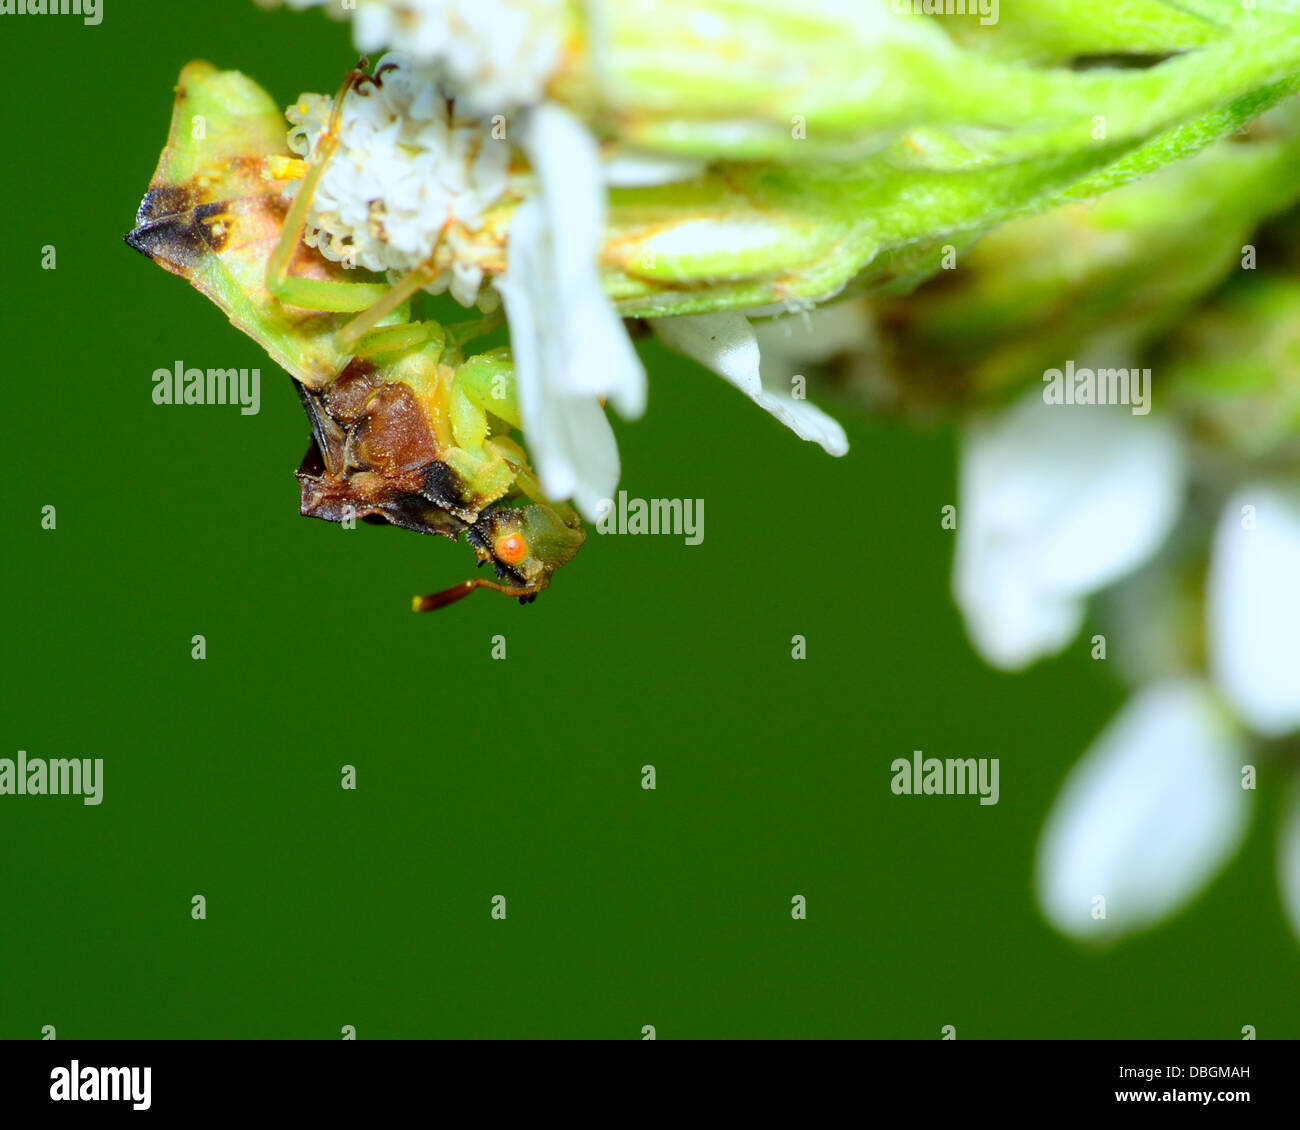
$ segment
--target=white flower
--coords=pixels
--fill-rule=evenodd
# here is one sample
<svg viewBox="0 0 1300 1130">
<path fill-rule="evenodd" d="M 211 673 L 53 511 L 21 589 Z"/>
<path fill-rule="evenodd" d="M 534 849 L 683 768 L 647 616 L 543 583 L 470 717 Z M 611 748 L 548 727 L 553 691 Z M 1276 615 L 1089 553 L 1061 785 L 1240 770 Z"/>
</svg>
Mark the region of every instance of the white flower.
<svg viewBox="0 0 1300 1130">
<path fill-rule="evenodd" d="M 1039 902 L 1055 927 L 1073 936 L 1092 938 L 1131 932 L 1173 913 L 1205 883 L 1242 840 L 1250 795 L 1242 786 L 1241 768 L 1251 760 L 1248 738 L 1231 727 L 1230 713 L 1256 733 L 1275 738 L 1300 726 L 1300 499 L 1268 483 L 1242 487 L 1224 507 L 1214 538 L 1206 598 L 1208 663 L 1215 685 L 1185 680 L 1157 683 L 1139 691 L 1071 773 L 1053 809 L 1039 846 Z M 1300 790 L 1287 808 L 1278 849 L 1279 881 L 1284 905 L 1300 935 Z M 1089 906 L 1097 894 L 1106 897 L 1107 919 L 1093 919 Z"/>
<path fill-rule="evenodd" d="M 1204 683 L 1172 680 L 1141 690 L 1106 728 L 1069 775 L 1049 817 L 1040 842 L 1037 871 L 1038 900 L 1046 917 L 1060 931 L 1085 940 L 1112 937 L 1148 927 L 1181 907 L 1203 887 L 1241 843 L 1250 811 L 1248 793 L 1241 786 L 1241 767 L 1248 758 L 1245 749 Z"/>
<path fill-rule="evenodd" d="M 1278 880 L 1282 903 L 1290 922 L 1293 932 L 1300 938 L 1300 780 L 1296 780 L 1292 785 L 1283 807 L 1277 859 Z"/>
<path fill-rule="evenodd" d="M 1226 505 L 1216 531 L 1207 588 L 1206 616 L 1211 667 L 1216 680 L 1244 721 L 1258 734 L 1276 738 L 1300 726 L 1300 499 L 1264 482 L 1243 487 Z"/>
<path fill-rule="evenodd" d="M 306 242 L 334 261 L 349 261 L 370 270 L 406 272 L 429 261 L 437 249 L 437 275 L 426 289 L 435 294 L 448 290 L 466 307 L 479 300 L 485 264 L 500 257 L 499 238 L 485 228 L 485 212 L 507 195 L 511 146 L 494 138 L 480 122 L 456 115 L 436 87 L 400 54 L 389 54 L 377 65 L 378 79 L 353 88 L 344 99 L 338 147 L 325 167 L 309 209 Z M 332 98 L 306 94 L 287 111 L 290 149 L 310 158 L 331 116 Z"/>
<path fill-rule="evenodd" d="M 486 116 L 534 104 L 543 98 L 547 84 L 562 59 L 566 29 L 566 0 L 358 0 L 353 19 L 354 44 L 362 53 L 392 49 L 406 53 L 418 66 L 427 67 L 464 107 Z M 288 0 L 289 6 L 297 9 L 325 5 L 334 14 L 340 14 L 339 0 Z"/>
<path fill-rule="evenodd" d="M 1148 416 L 1136 419 L 1123 408 L 1047 405 L 1035 389 L 1002 414 L 974 423 L 964 437 L 953 591 L 975 647 L 988 662 L 1005 669 L 1018 669 L 1065 646 L 1081 626 L 1087 597 L 1141 565 L 1159 549 L 1175 523 L 1183 496 L 1185 458 L 1179 436 L 1172 428 Z"/>
<path fill-rule="evenodd" d="M 596 260 L 604 229 L 605 203 L 597 146 L 583 124 L 566 110 L 547 102 L 528 112 L 523 142 L 537 176 L 541 193 L 520 205 L 510 226 L 507 271 L 497 282 L 509 318 L 524 431 L 544 489 L 551 498 L 572 498 L 581 513 L 592 521 L 600 517 L 600 501 L 612 497 L 620 473 L 615 440 L 598 398 L 607 397 L 624 416 L 633 418 L 643 413 L 646 393 L 644 369 L 601 285 Z"/>
<path fill-rule="evenodd" d="M 795 328 L 785 322 L 799 322 L 798 316 L 761 330 L 769 344 L 761 351 L 757 333 L 743 313 L 724 313 L 655 319 L 650 322 L 656 334 L 671 348 L 694 359 L 729 382 L 805 440 L 818 443 L 829 453 L 838 457 L 848 452 L 848 440 L 842 428 L 834 419 L 811 403 L 794 395 L 790 377 L 797 374 L 792 358 L 806 349 L 810 359 L 831 354 L 842 341 L 842 327 L 835 322 L 845 314 L 831 314 L 826 341 L 821 340 L 816 324 Z M 808 317 L 818 319 L 817 312 Z"/>
</svg>

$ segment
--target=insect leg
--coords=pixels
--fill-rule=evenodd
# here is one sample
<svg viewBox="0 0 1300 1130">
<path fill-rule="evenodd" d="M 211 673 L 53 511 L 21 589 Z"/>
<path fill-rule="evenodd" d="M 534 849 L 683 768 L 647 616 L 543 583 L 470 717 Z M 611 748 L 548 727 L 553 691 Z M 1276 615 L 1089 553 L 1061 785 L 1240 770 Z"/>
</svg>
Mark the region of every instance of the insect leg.
<svg viewBox="0 0 1300 1130">
<path fill-rule="evenodd" d="M 414 611 L 421 612 L 432 611 L 443 608 L 464 598 L 479 588 L 486 588 L 519 598 L 522 603 L 529 603 L 537 594 L 537 588 L 503 585 L 484 578 L 472 578 L 435 593 L 413 598 L 412 605 Z"/>
<path fill-rule="evenodd" d="M 522 427 L 515 378 L 509 350 L 503 347 L 471 358 L 457 368 L 449 403 L 449 416 L 454 436 L 459 446 L 483 450 L 490 458 L 503 460 L 513 470 L 515 487 L 533 503 L 547 508 L 565 525 L 575 527 L 580 523 L 576 513 L 567 503 L 556 503 L 546 496 L 531 469 L 525 451 L 514 439 L 504 434 L 487 436 L 489 413 L 513 427 Z"/>
<path fill-rule="evenodd" d="M 521 427 L 516 383 L 509 349 L 503 347 L 471 358 L 457 368 L 452 390 L 449 413 L 453 432 L 460 447 L 480 449 L 487 435 L 489 413 L 514 427 Z"/>
<path fill-rule="evenodd" d="M 435 346 L 440 354 L 446 340 L 445 329 L 438 323 L 430 321 L 421 321 L 377 328 L 364 334 L 350 350 L 352 356 L 370 359 L 387 354 L 403 353 L 413 349 Z"/>
<path fill-rule="evenodd" d="M 286 216 L 276 247 L 268 261 L 266 281 L 267 288 L 274 297 L 289 304 L 327 312 L 351 312 L 367 310 L 385 297 L 389 290 L 386 284 L 354 283 L 309 279 L 290 275 L 290 266 L 301 240 L 311 202 L 325 168 L 338 145 L 338 133 L 344 99 L 354 86 L 367 76 L 358 68 L 347 76 L 336 97 L 331 117 L 312 154 L 308 167 Z"/>
</svg>

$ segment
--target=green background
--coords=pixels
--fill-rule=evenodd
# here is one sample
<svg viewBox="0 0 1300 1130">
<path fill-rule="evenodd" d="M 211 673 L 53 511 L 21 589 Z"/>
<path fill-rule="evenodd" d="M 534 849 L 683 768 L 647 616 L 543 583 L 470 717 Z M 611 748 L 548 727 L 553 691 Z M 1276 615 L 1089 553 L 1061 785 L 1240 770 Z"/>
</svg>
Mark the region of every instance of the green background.
<svg viewBox="0 0 1300 1130">
<path fill-rule="evenodd" d="M 953 535 L 940 529 L 940 506 L 955 501 L 955 438 L 847 416 L 853 452 L 840 462 L 797 440 L 720 381 L 650 346 L 651 406 L 643 422 L 617 426 L 630 495 L 705 498 L 705 540 L 596 536 L 533 607 L 483 594 L 434 617 L 410 614 L 408 598 L 469 576 L 469 549 L 385 527 L 350 530 L 297 517 L 296 468 L 309 432 L 289 379 L 202 297 L 122 244 L 165 138 L 178 69 L 195 56 L 246 71 L 286 103 L 303 90 L 331 91 L 354 58 L 346 30 L 316 13 L 264 13 L 242 0 L 187 5 L 106 0 L 100 27 L 69 17 L 0 17 L 10 71 L 3 100 L 6 430 L 3 756 L 104 758 L 104 804 L 63 797 L 0 797 L 0 1038 L 36 1038 L 51 1023 L 61 1037 L 335 1037 L 350 1023 L 361 1037 L 613 1037 L 783 1037 L 937 1038 L 947 1023 L 962 1037 L 1178 1037 L 1297 1037 L 1296 948 L 1278 907 L 1272 857 L 1276 812 L 1268 775 L 1250 841 L 1209 893 L 1176 921 L 1106 952 L 1086 952 L 1048 930 L 1031 899 L 1037 833 L 1065 771 L 1124 697 L 1082 636 L 1064 657 L 1017 678 L 992 673 L 971 653 L 947 590 Z M 893 796 L 889 763 L 912 753 L 1001 758 L 1001 802 Z M 175 364 L 262 369 L 262 411 L 153 405 L 151 373 Z M 358 791 L 340 789 L 342 765 L 357 766 Z M 44 504 L 57 505 L 57 531 L 39 528 Z M 807 921 L 791 920 L 792 895 L 808 898 Z M 207 636 L 207 660 L 190 659 L 193 634 Z M 494 894 L 508 897 L 508 919 L 489 917 Z M 807 637 L 808 659 L 791 660 L 792 635 Z M 57 247 L 57 270 L 39 268 L 43 245 Z M 192 895 L 207 897 L 207 920 L 191 919 Z M 508 660 L 489 657 L 496 633 L 507 637 Z M 639 787 L 645 764 L 657 767 L 657 791 Z"/>
</svg>

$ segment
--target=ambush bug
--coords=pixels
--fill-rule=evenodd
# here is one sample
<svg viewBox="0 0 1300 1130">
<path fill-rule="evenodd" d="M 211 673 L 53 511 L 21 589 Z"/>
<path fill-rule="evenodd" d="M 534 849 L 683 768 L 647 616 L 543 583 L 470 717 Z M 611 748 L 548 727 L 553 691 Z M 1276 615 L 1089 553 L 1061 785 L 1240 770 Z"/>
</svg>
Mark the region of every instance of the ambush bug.
<svg viewBox="0 0 1300 1130">
<path fill-rule="evenodd" d="M 521 424 L 509 350 L 505 348 L 466 356 L 465 345 L 496 327 L 496 314 L 460 326 L 410 320 L 410 298 L 427 278 L 418 267 L 392 287 L 361 269 L 347 271 L 368 281 L 345 280 L 342 267 L 302 243 L 302 236 L 313 191 L 337 138 L 328 130 L 306 163 L 290 155 L 283 116 L 268 94 L 244 75 L 194 61 L 183 68 L 176 92 L 170 136 L 126 243 L 203 292 L 292 375 L 312 426 L 312 442 L 298 470 L 303 515 L 341 522 L 356 517 L 456 539 L 463 533 L 481 565 L 492 563 L 497 579 L 474 578 L 412 602 L 418 612 L 444 607 L 483 587 L 531 602 L 586 540 L 581 520 L 571 506 L 546 499 L 523 449 L 508 433 Z M 359 83 L 379 81 L 358 69 L 349 76 L 335 101 L 333 126 L 346 93 Z M 285 191 L 302 176 L 291 203 Z"/>
</svg>

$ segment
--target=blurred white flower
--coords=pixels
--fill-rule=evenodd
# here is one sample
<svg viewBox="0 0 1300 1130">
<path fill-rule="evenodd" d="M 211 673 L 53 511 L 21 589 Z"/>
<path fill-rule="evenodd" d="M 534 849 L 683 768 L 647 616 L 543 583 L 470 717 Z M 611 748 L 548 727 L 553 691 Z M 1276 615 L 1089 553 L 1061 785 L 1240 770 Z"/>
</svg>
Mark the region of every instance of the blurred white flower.
<svg viewBox="0 0 1300 1130">
<path fill-rule="evenodd" d="M 1223 512 L 1214 541 L 1206 604 L 1209 669 L 1227 702 L 1221 707 L 1210 684 L 1185 680 L 1157 682 L 1137 691 L 1070 773 L 1051 811 L 1039 845 L 1036 889 L 1043 912 L 1056 929 L 1080 939 L 1114 938 L 1154 924 L 1189 901 L 1239 845 L 1247 823 L 1249 796 L 1241 786 L 1241 770 L 1250 754 L 1249 736 L 1234 729 L 1230 709 L 1255 733 L 1276 737 L 1300 725 L 1300 500 L 1265 483 L 1240 490 Z M 1142 566 L 1163 544 L 1179 516 L 1187 471 L 1183 444 L 1172 427 L 1116 409 L 1046 405 L 1036 389 L 1004 413 L 972 425 L 963 444 L 954 594 L 977 650 L 992 664 L 1013 670 L 1064 647 L 1079 629 L 1088 596 Z M 1298 810 L 1280 848 L 1279 869 L 1285 901 L 1300 933 L 1300 815 Z"/>
<path fill-rule="evenodd" d="M 848 450 L 847 437 L 838 422 L 810 402 L 794 395 L 791 378 L 797 374 L 797 357 L 815 360 L 835 353 L 847 336 L 839 323 L 845 315 L 831 307 L 823 313 L 830 316 L 825 337 L 818 332 L 820 310 L 807 315 L 812 325 L 802 325 L 800 314 L 780 322 L 800 322 L 799 327 L 771 323 L 758 331 L 741 312 L 653 319 L 650 323 L 658 337 L 671 348 L 695 360 L 729 382 L 805 440 L 819 443 L 830 455 L 843 456 Z M 759 331 L 767 343 L 760 352 Z"/>
<path fill-rule="evenodd" d="M 1293 782 L 1282 810 L 1277 857 L 1277 865 L 1279 889 L 1283 906 L 1295 935 L 1300 939 L 1300 778 Z"/>
<path fill-rule="evenodd" d="M 1184 493 L 1185 454 L 1176 430 L 1151 416 L 1135 418 L 1124 408 L 1047 405 L 1036 389 L 1003 412 L 970 425 L 963 439 L 953 591 L 974 646 L 989 663 L 1012 671 L 1062 649 L 1082 624 L 1087 597 L 1144 563 L 1159 549 L 1176 522 Z"/>
<path fill-rule="evenodd" d="M 1223 509 L 1213 541 L 1205 604 L 1209 683 L 1184 679 L 1152 683 L 1139 689 L 1072 770 L 1052 808 L 1038 848 L 1037 887 L 1040 907 L 1057 930 L 1080 939 L 1113 938 L 1148 927 L 1187 904 L 1235 850 L 1244 834 L 1250 805 L 1240 774 L 1251 753 L 1250 738 L 1237 721 L 1258 735 L 1276 738 L 1300 727 L 1300 498 L 1266 482 L 1241 488 Z M 1182 442 L 1172 427 L 1116 409 L 1046 405 L 1036 389 L 1006 412 L 974 424 L 965 436 L 953 591 L 977 650 L 993 665 L 1015 669 L 1066 646 L 1082 622 L 1087 597 L 1141 566 L 1161 548 L 1178 516 L 1188 471 Z M 1284 903 L 1300 935 L 1300 793 L 1296 794 L 1279 846 L 1279 874 Z"/>
<path fill-rule="evenodd" d="M 1247 750 L 1206 684 L 1188 680 L 1155 684 L 1137 693 L 1101 734 L 1070 773 L 1050 813 L 1039 846 L 1036 882 L 1040 905 L 1049 921 L 1060 931 L 1080 939 L 1111 938 L 1150 926 L 1185 905 L 1224 864 L 1243 839 L 1250 811 L 1249 794 L 1241 785 L 1241 767 L 1248 759 Z"/>
<path fill-rule="evenodd" d="M 1216 529 L 1207 586 L 1206 609 L 1210 664 L 1215 679 L 1241 717 L 1258 734 L 1274 738 L 1300 727 L 1300 499 L 1265 482 L 1244 487 L 1227 503 Z"/>
<path fill-rule="evenodd" d="M 1242 487 L 1226 504 L 1214 534 L 1206 596 L 1207 652 L 1213 684 L 1188 681 L 1158 682 L 1138 691 L 1070 774 L 1052 811 L 1039 848 L 1038 894 L 1045 915 L 1059 930 L 1079 938 L 1117 936 L 1150 925 L 1179 908 L 1199 890 L 1241 841 L 1251 794 L 1242 787 L 1241 769 L 1252 759 L 1250 737 L 1237 723 L 1260 735 L 1276 738 L 1300 726 L 1300 498 L 1266 482 Z M 1278 850 L 1279 881 L 1284 906 L 1300 936 L 1300 791 L 1299 787 L 1284 815 Z M 1091 899 L 1099 894 L 1107 899 L 1107 919 L 1091 917 Z"/>
</svg>

